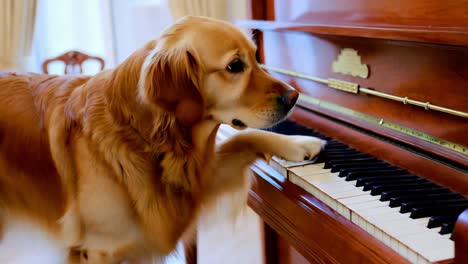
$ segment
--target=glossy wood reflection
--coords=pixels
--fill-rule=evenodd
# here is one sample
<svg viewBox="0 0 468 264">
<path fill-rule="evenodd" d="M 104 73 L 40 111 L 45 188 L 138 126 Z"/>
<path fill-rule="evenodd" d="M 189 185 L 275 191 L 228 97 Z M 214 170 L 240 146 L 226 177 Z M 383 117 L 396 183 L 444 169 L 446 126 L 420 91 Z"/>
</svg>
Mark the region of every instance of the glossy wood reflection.
<svg viewBox="0 0 468 264">
<path fill-rule="evenodd" d="M 378 38 L 419 41 L 437 43 L 443 43 L 463 45 L 468 45 L 468 31 L 466 27 L 468 19 L 468 2 L 461 0 L 455 0 L 443 2 L 436 0 L 404 0 L 384 1 L 362 0 L 339 0 L 327 1 L 313 0 L 292 2 L 285 0 L 274 0 L 275 11 L 274 16 L 276 21 L 284 22 L 303 23 L 314 25 L 316 29 L 309 29 L 317 33 L 356 36 L 364 36 L 374 38 Z"/>
</svg>

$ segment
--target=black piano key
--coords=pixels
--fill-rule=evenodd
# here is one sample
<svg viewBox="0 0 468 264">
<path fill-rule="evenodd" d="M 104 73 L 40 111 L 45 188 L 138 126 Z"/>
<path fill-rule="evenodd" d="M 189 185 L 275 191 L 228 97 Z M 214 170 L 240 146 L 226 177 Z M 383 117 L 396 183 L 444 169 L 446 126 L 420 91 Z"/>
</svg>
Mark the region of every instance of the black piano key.
<svg viewBox="0 0 468 264">
<path fill-rule="evenodd" d="M 408 175 L 408 173 L 406 170 L 398 169 L 391 169 L 385 168 L 383 169 L 370 170 L 362 171 L 353 171 L 349 172 L 346 176 L 346 181 L 350 181 L 360 179 L 364 180 L 362 179 L 382 178 L 391 177 L 391 178 L 403 175 Z"/>
<path fill-rule="evenodd" d="M 332 160 L 328 160 L 325 162 L 324 169 L 326 169 L 330 168 L 334 165 L 344 164 L 355 163 L 367 163 L 380 162 L 375 158 L 358 158 L 354 159 L 346 159 Z"/>
<path fill-rule="evenodd" d="M 357 154 L 343 155 L 327 155 L 327 153 L 323 153 L 325 154 L 323 155 L 327 164 L 329 164 L 335 161 L 337 161 L 347 159 L 350 161 L 353 160 L 369 158 L 370 157 L 365 157 L 361 155 Z M 347 158 L 342 156 L 348 156 Z"/>
<path fill-rule="evenodd" d="M 458 199 L 463 198 L 463 196 L 457 193 L 453 193 L 433 194 L 423 194 L 418 193 L 414 194 L 410 194 L 398 197 L 394 197 L 390 199 L 389 207 L 396 207 L 401 206 L 401 203 L 406 202 L 414 201 L 429 200 L 433 200 L 454 199 Z"/>
<path fill-rule="evenodd" d="M 356 184 L 354 184 L 358 187 L 363 186 L 370 186 L 381 183 L 391 182 L 395 183 L 399 183 L 407 181 L 412 181 L 417 180 L 422 178 L 419 177 L 414 175 L 408 174 L 404 175 L 382 175 L 378 176 L 360 177 L 356 179 Z"/>
<path fill-rule="evenodd" d="M 325 145 L 323 152 L 324 154 L 328 156 L 335 155 L 346 155 L 355 154 L 359 154 L 359 152 L 355 150 L 347 148 L 337 147 L 336 147 Z"/>
<path fill-rule="evenodd" d="M 331 172 L 338 172 L 342 169 L 351 168 L 368 168 L 377 166 L 381 166 L 385 165 L 385 163 L 380 161 L 376 161 L 378 162 L 362 163 L 358 162 L 348 163 L 335 164 L 331 165 Z"/>
<path fill-rule="evenodd" d="M 348 156 L 360 154 L 361 153 L 351 150 L 326 150 L 326 149 L 322 151 L 323 156 L 326 157 L 326 160 L 331 159 L 329 158 L 334 158 L 334 156 Z"/>
<path fill-rule="evenodd" d="M 346 149 L 350 149 L 349 146 L 346 145 L 340 142 L 330 140 L 328 141 L 327 142 L 326 149 L 333 150 Z"/>
<path fill-rule="evenodd" d="M 341 150 L 346 151 L 357 151 L 349 146 L 340 142 L 335 141 L 331 140 L 330 140 L 328 141 L 327 142 L 327 146 L 328 150 L 333 151 L 337 151 Z"/>
<path fill-rule="evenodd" d="M 344 159 L 351 155 L 357 155 L 361 154 L 361 153 L 355 150 L 347 149 L 327 149 L 323 150 L 324 157 L 325 156 L 331 158 L 332 158 L 335 156 L 344 156 L 343 160 Z"/>
<path fill-rule="evenodd" d="M 348 157 L 350 158 L 333 158 L 333 156 L 331 156 L 332 160 L 329 161 L 330 166 L 331 165 L 336 164 L 353 163 L 358 162 L 367 163 L 379 161 L 381 161 L 377 159 L 372 157 L 370 158 L 366 157 L 362 158 L 360 157 L 354 158 Z"/>
<path fill-rule="evenodd" d="M 419 206 L 434 205 L 466 205 L 468 208 L 468 200 L 466 199 L 457 199 L 455 200 L 432 200 L 422 201 L 406 202 L 402 203 L 400 210 L 400 213 L 405 213 L 409 212 L 414 208 L 421 207 Z"/>
<path fill-rule="evenodd" d="M 356 159 L 371 158 L 371 156 L 367 154 L 362 153 L 344 154 L 331 154 L 325 153 L 325 157 L 326 156 L 328 160 L 337 160 L 352 159 Z"/>
<path fill-rule="evenodd" d="M 426 182 L 423 181 L 419 183 L 403 184 L 398 184 L 380 185 L 372 186 L 370 194 L 374 196 L 376 195 L 380 195 L 383 191 L 398 190 L 410 190 L 419 188 L 421 189 L 425 189 L 425 188 L 429 189 L 438 186 L 433 183 L 425 181 Z"/>
<path fill-rule="evenodd" d="M 324 155 L 323 151 L 319 153 L 314 159 L 313 161 L 312 159 L 312 163 L 316 164 L 320 163 L 324 163 L 326 159 L 326 157 L 324 157 Z"/>
<path fill-rule="evenodd" d="M 340 171 L 338 177 L 346 177 L 352 173 L 357 172 L 376 172 L 388 170 L 398 170 L 400 169 L 396 167 L 389 164 L 384 164 L 386 165 L 379 165 L 368 167 L 362 168 L 356 167 L 358 168 L 346 168 L 340 169 Z"/>
<path fill-rule="evenodd" d="M 442 235 L 443 235 L 447 234 L 452 233 L 453 230 L 456 222 L 456 220 L 451 221 L 447 222 L 446 222 L 441 225 L 441 230 L 438 232 Z"/>
<path fill-rule="evenodd" d="M 413 190 L 395 190 L 383 191 L 379 200 L 382 201 L 387 201 L 394 197 L 399 197 L 404 195 L 413 194 L 435 194 L 450 193 L 452 192 L 448 189 L 440 187 L 435 187 L 433 188 L 426 188 L 422 189 L 416 188 Z"/>
<path fill-rule="evenodd" d="M 300 135 L 313 136 L 318 137 L 324 139 L 330 139 L 329 137 L 309 128 L 305 127 L 294 122 L 289 120 L 286 120 L 276 125 L 264 130 L 273 132 L 286 135 Z"/>
<path fill-rule="evenodd" d="M 417 218 L 429 217 L 434 216 L 439 216 L 448 215 L 459 214 L 465 210 L 468 206 L 464 205 L 435 205 L 431 206 L 423 206 L 415 208 L 413 208 L 410 214 L 410 218 L 416 219 Z"/>
<path fill-rule="evenodd" d="M 400 190 L 410 190 L 418 188 L 423 189 L 428 189 L 438 187 L 435 184 L 427 181 L 423 181 L 416 183 L 403 184 L 399 184 L 379 185 L 374 186 L 370 189 L 371 191 L 371 195 L 378 195 L 382 194 L 383 191 Z"/>
<path fill-rule="evenodd" d="M 325 145 L 323 152 L 327 155 L 340 154 L 352 154 L 352 153 L 356 154 L 360 153 L 355 150 L 350 149 L 348 148 L 333 146 Z"/>
<path fill-rule="evenodd" d="M 364 188 L 363 189 L 364 191 L 373 190 L 374 195 L 375 194 L 379 194 L 384 190 L 394 190 L 409 189 L 413 188 L 407 185 L 416 186 L 423 186 L 423 184 L 425 184 L 429 183 L 428 181 L 422 178 L 417 177 L 416 179 L 403 179 L 398 181 L 392 180 L 387 179 L 386 181 L 368 182 L 364 184 Z"/>
<path fill-rule="evenodd" d="M 455 222 L 457 219 L 458 215 L 456 214 L 454 215 L 434 216 L 429 219 L 427 226 L 429 228 L 433 228 L 440 227 L 443 223 L 454 220 Z"/>
</svg>

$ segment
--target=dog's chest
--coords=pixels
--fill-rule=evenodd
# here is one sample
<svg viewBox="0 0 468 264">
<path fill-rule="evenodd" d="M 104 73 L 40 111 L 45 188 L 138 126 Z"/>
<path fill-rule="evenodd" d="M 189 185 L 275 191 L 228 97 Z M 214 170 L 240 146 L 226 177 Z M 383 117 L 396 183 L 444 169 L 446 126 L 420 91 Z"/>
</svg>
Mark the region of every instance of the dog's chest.
<svg viewBox="0 0 468 264">
<path fill-rule="evenodd" d="M 132 206 L 131 200 L 123 186 L 116 181 L 112 170 L 102 162 L 93 158 L 93 155 L 88 148 L 82 145 L 78 147 L 79 157 L 86 157 L 77 162 L 78 180 L 77 192 L 78 208 L 81 220 L 83 234 L 82 243 L 84 248 L 90 248 L 103 250 L 111 252 L 140 240 L 142 236 Z"/>
</svg>

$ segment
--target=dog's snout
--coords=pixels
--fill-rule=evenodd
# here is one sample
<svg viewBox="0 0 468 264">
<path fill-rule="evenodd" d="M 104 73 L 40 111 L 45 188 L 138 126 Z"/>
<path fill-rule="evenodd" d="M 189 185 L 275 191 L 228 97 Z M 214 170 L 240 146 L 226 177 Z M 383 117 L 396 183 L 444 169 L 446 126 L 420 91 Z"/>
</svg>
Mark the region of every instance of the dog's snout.
<svg viewBox="0 0 468 264">
<path fill-rule="evenodd" d="M 299 95 L 296 91 L 292 90 L 288 90 L 281 95 L 281 101 L 286 110 L 288 111 L 293 108 L 297 100 Z"/>
</svg>

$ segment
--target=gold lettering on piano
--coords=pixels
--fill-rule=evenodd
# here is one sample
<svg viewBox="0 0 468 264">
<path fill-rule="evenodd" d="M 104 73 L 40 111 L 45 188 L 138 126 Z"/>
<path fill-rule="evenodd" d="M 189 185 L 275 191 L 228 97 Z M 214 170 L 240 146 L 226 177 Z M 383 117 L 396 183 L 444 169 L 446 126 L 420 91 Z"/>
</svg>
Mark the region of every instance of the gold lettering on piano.
<svg viewBox="0 0 468 264">
<path fill-rule="evenodd" d="M 355 77 L 367 78 L 369 74 L 368 65 L 361 63 L 361 58 L 356 50 L 349 48 L 343 48 L 337 59 L 333 62 L 332 67 L 333 72 L 348 75 Z"/>
</svg>

